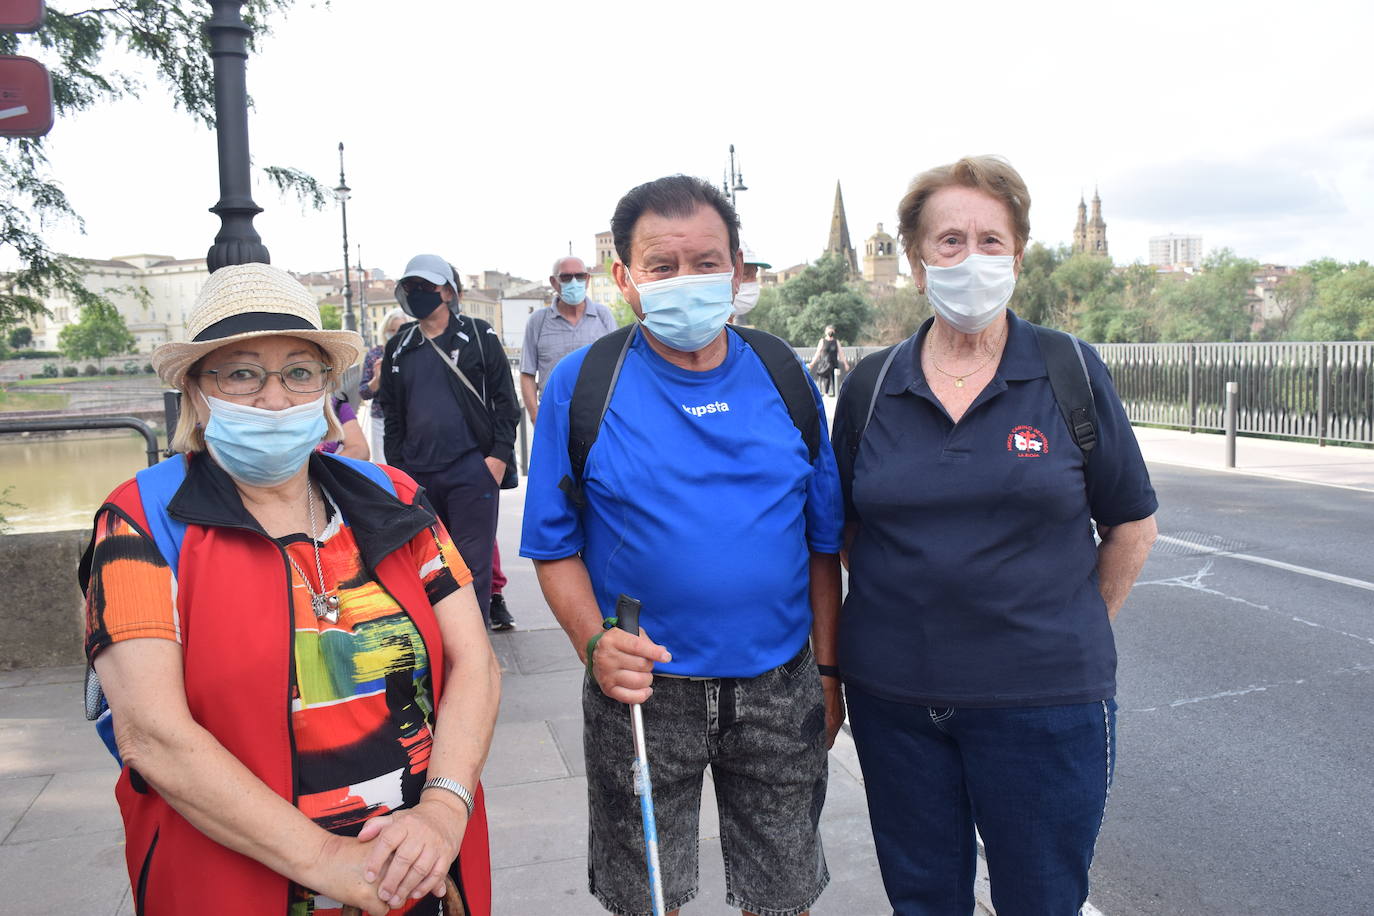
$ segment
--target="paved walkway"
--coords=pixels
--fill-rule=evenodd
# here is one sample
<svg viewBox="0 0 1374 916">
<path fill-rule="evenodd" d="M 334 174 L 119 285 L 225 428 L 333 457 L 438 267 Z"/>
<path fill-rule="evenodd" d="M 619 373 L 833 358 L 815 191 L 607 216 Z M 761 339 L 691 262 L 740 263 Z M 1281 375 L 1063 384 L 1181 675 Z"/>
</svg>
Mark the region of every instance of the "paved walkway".
<svg viewBox="0 0 1374 916">
<path fill-rule="evenodd" d="M 531 564 L 516 557 L 524 488 L 505 493 L 500 538 L 506 549 L 507 597 L 520 629 L 492 638 L 504 671 L 502 708 L 484 780 L 488 790 L 497 914 L 515 916 L 552 913 L 590 916 L 603 912 L 585 890 L 586 808 L 579 697 L 580 672 L 575 654 L 542 601 Z M 80 667 L 0 671 L 0 912 L 20 914 L 132 914 L 122 853 L 122 831 L 112 792 L 116 773 L 112 762 L 82 714 Z M 888 912 L 872 850 L 860 773 L 850 740 L 843 734 L 831 756 L 831 785 L 821 824 L 833 881 L 813 912 L 859 916 Z M 1374 491 L 1374 451 L 1240 439 L 1236 472 Z M 1218 436 L 1141 428 L 1137 432 L 1148 461 L 1224 470 L 1224 440 Z M 686 908 L 687 913 L 726 913 L 714 803 L 706 799 L 701 822 L 701 896 Z"/>
</svg>

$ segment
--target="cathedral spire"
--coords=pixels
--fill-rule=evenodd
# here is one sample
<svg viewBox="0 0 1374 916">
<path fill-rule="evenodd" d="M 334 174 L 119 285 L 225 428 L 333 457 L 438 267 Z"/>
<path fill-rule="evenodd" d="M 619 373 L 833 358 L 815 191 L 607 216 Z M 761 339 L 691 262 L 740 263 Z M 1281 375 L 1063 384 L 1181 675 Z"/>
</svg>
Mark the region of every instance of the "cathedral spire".
<svg viewBox="0 0 1374 916">
<path fill-rule="evenodd" d="M 838 253 L 848 266 L 851 273 L 858 274 L 858 264 L 856 254 L 850 239 L 839 180 L 837 180 L 836 189 L 828 242 L 825 251 Z"/>
</svg>

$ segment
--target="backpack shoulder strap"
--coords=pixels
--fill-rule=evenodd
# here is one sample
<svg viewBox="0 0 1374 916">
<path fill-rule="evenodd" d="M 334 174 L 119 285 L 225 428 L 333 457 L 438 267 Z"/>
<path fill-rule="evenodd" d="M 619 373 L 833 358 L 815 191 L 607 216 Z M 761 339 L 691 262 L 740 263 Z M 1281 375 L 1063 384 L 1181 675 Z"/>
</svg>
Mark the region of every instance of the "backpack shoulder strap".
<svg viewBox="0 0 1374 916">
<path fill-rule="evenodd" d="M 397 496 L 396 486 L 392 480 L 380 466 L 372 462 L 351 458 L 333 453 L 321 453 L 326 460 L 336 461 L 361 474 L 386 492 Z"/>
<path fill-rule="evenodd" d="M 853 438 L 853 448 L 857 450 L 858 445 L 871 420 L 883 383 L 899 347 L 895 345 L 863 359 L 851 374 L 855 384 L 864 387 L 856 387 L 855 394 L 861 396 L 867 392 L 867 402 L 862 422 Z"/>
<path fill-rule="evenodd" d="M 572 472 L 560 481 L 559 486 L 578 510 L 584 508 L 586 503 L 583 487 L 583 475 L 588 455 L 599 434 L 599 429 L 636 330 L 636 324 L 630 324 L 600 338 L 590 345 L 582 363 L 574 387 L 569 407 L 568 449 Z"/>
<path fill-rule="evenodd" d="M 1090 379 L 1080 344 L 1073 336 L 1061 331 L 1036 325 L 1036 339 L 1046 364 L 1051 385 L 1061 413 L 1077 445 L 1086 454 L 1092 451 L 1097 441 L 1095 404 Z"/>
<path fill-rule="evenodd" d="M 179 556 L 187 525 L 172 518 L 168 512 L 167 507 L 186 477 L 186 457 L 182 454 L 177 454 L 152 466 L 139 471 L 135 476 L 149 532 L 175 580 L 179 571 Z"/>
<path fill-rule="evenodd" d="M 754 328 L 728 326 L 743 339 L 758 356 L 765 366 L 808 450 L 809 460 L 814 463 L 820 448 L 820 417 L 806 372 L 792 347 L 776 336 Z"/>
</svg>

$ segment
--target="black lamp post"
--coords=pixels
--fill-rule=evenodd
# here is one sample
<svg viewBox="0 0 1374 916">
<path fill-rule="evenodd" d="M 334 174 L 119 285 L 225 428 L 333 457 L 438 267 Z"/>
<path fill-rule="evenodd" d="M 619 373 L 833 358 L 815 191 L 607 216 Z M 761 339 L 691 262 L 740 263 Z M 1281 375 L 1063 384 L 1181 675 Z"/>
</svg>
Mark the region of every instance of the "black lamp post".
<svg viewBox="0 0 1374 916">
<path fill-rule="evenodd" d="M 742 171 L 736 168 L 734 144 L 729 145 L 729 171 L 728 176 L 723 182 L 723 190 L 733 207 L 736 203 L 736 192 L 749 190 L 743 181 Z"/>
<path fill-rule="evenodd" d="M 343 240 L 344 276 L 344 300 L 345 306 L 342 324 L 345 330 L 357 330 L 352 305 L 351 280 L 348 253 L 346 203 L 350 195 L 350 189 L 345 182 L 343 154 L 344 145 L 341 141 L 338 146 L 340 162 L 340 184 L 333 192 L 341 207 Z"/>
<path fill-rule="evenodd" d="M 220 200 L 210 210 L 221 218 L 221 228 L 207 254 L 207 265 L 210 273 L 224 266 L 246 263 L 270 263 L 270 254 L 253 226 L 253 218 L 263 210 L 252 200 L 248 138 L 246 78 L 247 42 L 251 32 L 241 16 L 243 0 L 211 0 L 212 14 L 205 27 L 211 46 L 210 55 L 213 62 L 220 193 Z"/>
</svg>

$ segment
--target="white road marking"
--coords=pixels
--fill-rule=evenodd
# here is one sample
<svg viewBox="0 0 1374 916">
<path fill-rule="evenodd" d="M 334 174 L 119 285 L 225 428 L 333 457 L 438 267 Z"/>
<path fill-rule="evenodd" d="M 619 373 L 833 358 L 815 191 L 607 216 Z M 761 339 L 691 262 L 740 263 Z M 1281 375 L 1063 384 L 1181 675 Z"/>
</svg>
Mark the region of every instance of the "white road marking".
<svg viewBox="0 0 1374 916">
<path fill-rule="evenodd" d="M 1156 540 L 1177 546 L 1190 548 L 1195 552 L 1214 556 L 1227 557 L 1258 565 L 1262 565 L 1310 577 L 1374 592 L 1374 582 L 1336 574 L 1262 557 L 1219 549 L 1183 539 L 1160 534 Z"/>
</svg>

